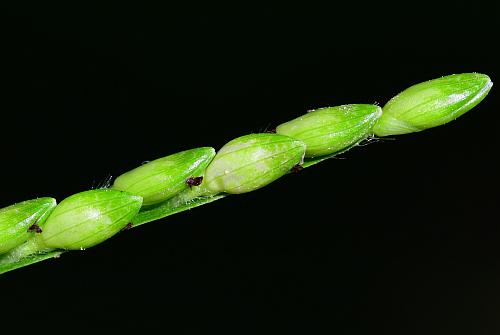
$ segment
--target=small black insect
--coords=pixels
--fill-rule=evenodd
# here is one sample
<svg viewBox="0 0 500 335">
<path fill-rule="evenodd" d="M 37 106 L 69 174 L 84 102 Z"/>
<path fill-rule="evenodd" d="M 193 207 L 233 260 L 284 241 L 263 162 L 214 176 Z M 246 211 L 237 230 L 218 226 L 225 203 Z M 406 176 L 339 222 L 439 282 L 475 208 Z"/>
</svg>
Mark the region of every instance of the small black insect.
<svg viewBox="0 0 500 335">
<path fill-rule="evenodd" d="M 275 134 L 276 132 L 276 128 L 272 128 L 274 129 L 267 130 L 266 133 L 270 133 Z"/>
<path fill-rule="evenodd" d="M 298 173 L 304 169 L 304 167 L 302 165 L 298 164 L 296 164 L 293 168 L 292 166 L 291 172 L 294 173 Z"/>
<path fill-rule="evenodd" d="M 123 229 L 122 227 L 122 231 L 126 231 L 130 230 L 133 226 L 133 225 L 132 223 L 128 223 Z"/>
<path fill-rule="evenodd" d="M 28 228 L 28 232 L 42 233 L 42 230 L 40 226 L 39 227 L 36 223 L 34 224 Z"/>
<path fill-rule="evenodd" d="M 191 186 L 198 186 L 202 183 L 203 179 L 203 176 L 199 176 L 201 177 L 189 177 L 186 181 L 187 185 L 191 188 L 193 187 Z"/>
</svg>

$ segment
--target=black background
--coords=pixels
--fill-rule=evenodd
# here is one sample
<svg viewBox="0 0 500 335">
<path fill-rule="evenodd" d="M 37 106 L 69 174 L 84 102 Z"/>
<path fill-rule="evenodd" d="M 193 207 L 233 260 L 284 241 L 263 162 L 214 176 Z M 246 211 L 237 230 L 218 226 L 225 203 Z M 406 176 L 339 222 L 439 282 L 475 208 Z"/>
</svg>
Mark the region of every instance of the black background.
<svg viewBox="0 0 500 335">
<path fill-rule="evenodd" d="M 479 106 L 450 125 L 362 147 L 296 175 L 289 175 L 258 191 L 228 198 L 121 234 L 99 246 L 2 275 L 0 279 L 1 325 L 17 324 L 22 330 L 81 331 L 163 330 L 175 334 L 204 334 L 210 331 L 239 333 L 368 334 L 498 334 L 500 330 L 500 229 L 498 223 L 498 145 L 499 101 L 496 86 Z M 314 108 L 349 103 L 383 103 L 410 85 L 447 74 L 477 71 L 500 79 L 498 43 L 498 6 L 469 1 L 450 4 L 415 2 L 396 5 L 333 2 L 328 5 L 186 4 L 157 6 L 116 4 L 12 6 L 1 10 L 0 141 L 2 156 L 0 207 L 39 196 L 65 197 L 91 188 L 146 161 L 197 146 L 220 146 L 239 135 L 265 130 Z"/>
</svg>

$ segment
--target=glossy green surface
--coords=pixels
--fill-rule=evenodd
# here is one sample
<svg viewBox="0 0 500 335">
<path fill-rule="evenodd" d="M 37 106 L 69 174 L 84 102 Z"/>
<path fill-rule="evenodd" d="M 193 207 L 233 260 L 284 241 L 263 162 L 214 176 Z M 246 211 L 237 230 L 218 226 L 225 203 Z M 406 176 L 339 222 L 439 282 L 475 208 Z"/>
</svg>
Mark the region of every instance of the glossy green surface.
<svg viewBox="0 0 500 335">
<path fill-rule="evenodd" d="M 221 149 L 207 169 L 205 176 L 206 180 L 205 187 L 215 194 L 223 192 L 233 194 L 249 192 L 262 187 L 277 179 L 290 171 L 293 166 L 302 162 L 305 151 L 305 144 L 301 141 L 282 135 L 264 133 L 266 134 L 253 134 L 240 137 L 229 142 Z"/>
<path fill-rule="evenodd" d="M 62 201 L 55 209 L 46 222 L 44 232 L 39 236 L 47 247 L 54 248 L 75 250 L 88 248 L 100 243 L 114 235 L 126 226 L 138 212 L 142 204 L 142 198 L 139 196 L 134 196 L 127 193 L 116 190 L 108 189 L 100 189 L 79 193 L 69 197 Z"/>
<path fill-rule="evenodd" d="M 186 180 L 190 177 L 194 177 L 201 176 L 206 167 L 215 155 L 215 149 L 208 147 L 204 147 L 184 151 L 152 161 L 128 172 L 123 174 L 116 179 L 112 188 L 143 197 L 144 205 L 152 205 L 166 200 L 188 187 Z"/>
<path fill-rule="evenodd" d="M 338 152 L 353 145 L 366 137 L 372 133 L 372 128 L 375 123 L 382 114 L 382 109 L 376 105 L 362 104 L 353 104 L 334 107 L 323 108 L 311 111 L 300 117 L 280 125 L 276 129 L 276 133 L 289 136 L 302 141 L 306 144 L 306 157 L 314 157 L 323 156 Z"/>
<path fill-rule="evenodd" d="M 306 144 L 300 140 L 277 134 L 257 134 L 244 136 L 231 141 L 222 148 L 206 171 L 202 167 L 182 180 L 183 188 L 168 199 L 140 209 L 142 202 L 141 197 L 114 190 L 97 190 L 79 193 L 64 200 L 45 223 L 43 234 L 28 234 L 29 239 L 0 256 L 0 274 L 61 255 L 67 249 L 83 249 L 106 240 L 131 222 L 133 227 L 221 199 L 232 193 L 243 193 L 257 189 L 288 173 L 294 165 L 300 163 L 306 168 L 346 151 L 359 144 L 370 132 L 358 132 L 381 114 L 379 108 L 371 105 L 348 105 L 312 111 L 312 116 L 299 118 L 279 126 L 279 132 L 294 132 L 297 137 L 304 136 L 304 141 L 310 141 L 310 148 L 315 149 L 313 140 L 318 139 L 317 146 L 334 138 L 341 146 L 327 145 L 328 151 L 311 152 L 308 158 L 304 159 Z M 487 76 L 478 74 L 463 74 L 443 78 L 413 86 L 393 99 L 384 107 L 384 114 L 376 124 L 378 136 L 421 130 L 444 123 L 464 113 L 481 101 L 493 85 Z M 200 186 L 189 189 L 185 183 L 188 177 L 201 176 L 205 173 L 205 180 Z M 139 171 L 137 180 L 139 184 L 154 174 L 145 173 L 146 177 Z M 192 150 L 208 149 L 207 165 L 214 155 L 213 148 L 200 148 Z M 328 120 L 335 126 L 322 125 L 322 120 Z M 42 224 L 50 211 L 36 222 Z M 305 129 L 299 133 L 294 124 Z M 367 120 L 362 118 L 363 108 L 366 113 Z M 424 124 L 418 128 L 411 122 Z M 346 115 L 342 116 L 339 110 L 343 108 Z M 359 111 L 358 125 L 354 121 Z M 359 140 L 350 141 L 349 136 Z"/>
<path fill-rule="evenodd" d="M 375 134 L 379 136 L 397 135 L 420 131 L 447 123 L 461 116 L 479 103 L 487 95 L 493 84 L 487 75 L 476 73 L 466 73 L 447 76 L 415 85 L 405 90 L 389 101 L 383 108 L 383 114 L 373 128 Z"/>
<path fill-rule="evenodd" d="M 143 224 L 161 219 L 174 214 L 178 213 L 204 205 L 223 198 L 227 196 L 227 194 L 220 194 L 212 196 L 202 196 L 187 200 L 188 199 L 177 199 L 177 196 L 155 206 L 149 207 L 142 210 L 132 219 L 133 227 L 136 227 Z"/>
<path fill-rule="evenodd" d="M 40 234 L 33 234 L 27 241 L 10 250 L 6 253 L 0 256 L 0 270 L 4 264 L 5 265 L 17 262 L 27 257 L 45 254 L 54 251 L 54 248 L 47 247 L 43 241 Z"/>
<path fill-rule="evenodd" d="M 27 230 L 36 223 L 41 229 L 43 229 L 45 221 L 56 205 L 56 200 L 52 198 L 46 197 L 26 201 L 1 209 L 0 210 L 0 255 L 12 249 L 28 240 L 36 232 Z"/>
<path fill-rule="evenodd" d="M 198 192 L 193 187 L 193 192 L 186 190 L 178 194 L 172 198 L 156 205 L 144 208 L 132 219 L 133 227 L 134 228 L 146 223 L 158 220 L 169 216 L 178 213 L 189 210 L 221 199 L 229 195 L 224 193 L 213 196 L 197 196 Z M 53 258 L 59 257 L 63 252 L 62 250 L 40 250 L 37 245 L 34 249 L 38 250 L 36 254 L 32 254 L 21 251 L 20 254 L 30 254 L 29 256 L 22 258 L 15 254 L 13 255 L 6 254 L 7 257 L 0 256 L 0 274 L 39 262 Z M 330 158 L 331 158 L 342 152 L 334 154 L 305 160 L 303 166 L 305 168 L 309 167 Z M 346 148 L 343 152 L 348 151 Z"/>
</svg>

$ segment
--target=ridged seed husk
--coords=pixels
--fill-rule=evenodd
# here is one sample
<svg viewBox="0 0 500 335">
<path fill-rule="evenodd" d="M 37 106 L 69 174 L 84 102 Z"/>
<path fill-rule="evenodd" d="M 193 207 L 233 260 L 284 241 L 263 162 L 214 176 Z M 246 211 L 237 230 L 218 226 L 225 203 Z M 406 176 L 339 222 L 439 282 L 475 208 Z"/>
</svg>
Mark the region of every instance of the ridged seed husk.
<svg viewBox="0 0 500 335">
<path fill-rule="evenodd" d="M 142 203 L 142 198 L 125 192 L 111 189 L 100 189 L 78 193 L 63 200 L 54 210 L 46 222 L 44 231 L 40 236 L 46 246 L 53 248 L 74 250 L 88 248 L 100 243 L 114 235 L 125 227 L 140 210 Z"/>
<path fill-rule="evenodd" d="M 240 137 L 229 142 L 220 150 L 206 171 L 206 187 L 214 193 L 222 192 L 235 194 L 253 191 L 266 185 L 287 173 L 296 165 L 302 162 L 305 151 L 305 145 L 302 141 L 278 134 L 253 134 Z"/>
</svg>

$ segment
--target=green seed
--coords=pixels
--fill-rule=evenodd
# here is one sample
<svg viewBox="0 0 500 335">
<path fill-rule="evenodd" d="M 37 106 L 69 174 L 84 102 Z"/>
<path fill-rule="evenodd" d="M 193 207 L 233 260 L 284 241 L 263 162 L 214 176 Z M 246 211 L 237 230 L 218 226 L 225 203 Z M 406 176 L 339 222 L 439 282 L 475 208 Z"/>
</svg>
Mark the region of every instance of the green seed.
<svg viewBox="0 0 500 335">
<path fill-rule="evenodd" d="M 286 135 L 303 141 L 306 145 L 306 157 L 316 157 L 331 154 L 342 150 L 362 140 L 372 133 L 372 127 L 381 115 L 382 111 L 380 107 L 374 105 L 364 104 L 352 104 L 333 107 L 323 108 L 311 111 L 300 117 L 280 125 L 275 129 L 278 134 Z"/>
<path fill-rule="evenodd" d="M 188 187 L 187 179 L 193 177 L 199 177 L 215 155 L 215 149 L 208 147 L 203 147 L 180 152 L 163 158 L 152 161 L 120 176 L 114 182 L 113 188 L 119 190 L 143 197 L 144 201 L 144 205 L 150 205 L 158 203 L 168 199 Z"/>
<path fill-rule="evenodd" d="M 40 236 L 47 247 L 54 248 L 75 250 L 88 248 L 100 243 L 114 235 L 126 226 L 138 212 L 142 204 L 142 197 L 131 195 L 125 192 L 109 189 L 100 189 L 83 192 L 73 195 L 63 200 L 55 209 L 46 222 L 44 231 Z"/>
<path fill-rule="evenodd" d="M 253 134 L 240 137 L 229 142 L 219 151 L 206 171 L 206 187 L 213 193 L 225 192 L 235 194 L 249 192 L 265 186 L 288 172 L 296 165 L 302 162 L 305 151 L 305 144 L 301 141 L 286 136 L 275 134 Z"/>
<path fill-rule="evenodd" d="M 487 95 L 493 84 L 487 75 L 476 73 L 465 73 L 448 76 L 414 85 L 390 100 L 383 108 L 383 114 L 374 127 L 374 133 L 379 136 L 397 135 L 420 131 L 447 123 L 459 117 L 477 105 Z"/>
<path fill-rule="evenodd" d="M 155 220 L 224 198 L 229 193 L 240 193 L 252 191 L 266 185 L 291 170 L 299 170 L 299 165 L 303 160 L 308 142 L 308 155 L 317 157 L 306 160 L 301 167 L 309 167 L 335 155 L 369 134 L 370 125 L 375 119 L 375 133 L 380 136 L 418 131 L 445 123 L 461 115 L 481 101 L 493 85 L 487 76 L 479 74 L 461 74 L 442 78 L 417 85 L 406 90 L 390 101 L 384 108 L 382 117 L 378 107 L 367 105 L 350 105 L 320 109 L 278 127 L 278 134 L 259 134 L 240 137 L 225 145 L 210 163 L 215 154 L 212 148 L 193 149 L 193 156 L 172 159 L 173 155 L 150 163 L 146 166 L 141 167 L 118 178 L 115 187 L 132 188 L 147 185 L 142 191 L 149 192 L 153 202 L 175 195 L 160 204 L 146 208 L 137 215 L 143 202 L 140 196 L 112 189 L 88 191 L 69 197 L 54 209 L 55 200 L 48 197 L 46 210 L 22 206 L 27 202 L 0 210 L 0 254 L 0 274 L 62 254 L 65 249 L 80 249 L 93 246 L 109 238 L 125 227 L 133 220 L 134 226 Z M 42 234 L 29 234 L 26 239 L 26 231 L 40 228 L 44 227 Z M 179 179 L 156 179 L 156 173 L 161 176 L 180 175 Z M 196 150 L 206 150 L 205 155 L 198 152 L 201 162 L 197 166 Z M 175 164 L 166 164 L 171 170 L 163 168 L 162 159 Z M 153 188 L 156 183 L 162 184 L 158 191 Z M 182 185 L 179 191 L 170 185 Z M 188 188 L 187 184 L 200 187 Z M 202 175 L 206 179 L 200 184 Z M 168 188 L 166 195 L 161 192 Z M 17 232 L 24 234 L 21 239 Z M 159 198 L 153 199 L 160 192 Z"/>
<path fill-rule="evenodd" d="M 45 197 L 18 203 L 2 209 L 0 209 L 0 255 L 27 241 L 34 233 L 42 231 L 46 219 L 56 206 L 56 199 Z"/>
</svg>

